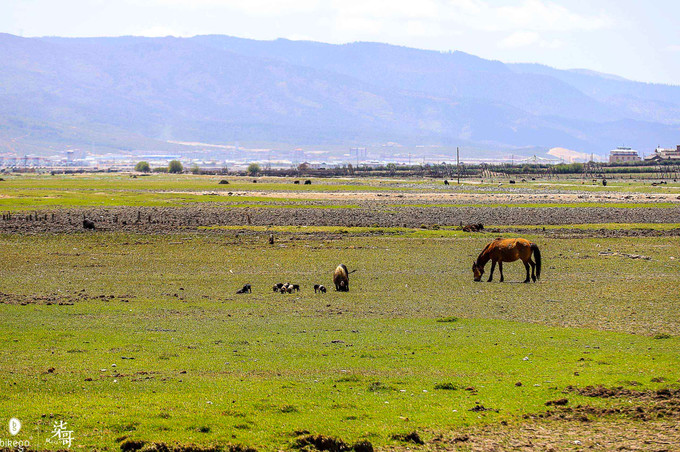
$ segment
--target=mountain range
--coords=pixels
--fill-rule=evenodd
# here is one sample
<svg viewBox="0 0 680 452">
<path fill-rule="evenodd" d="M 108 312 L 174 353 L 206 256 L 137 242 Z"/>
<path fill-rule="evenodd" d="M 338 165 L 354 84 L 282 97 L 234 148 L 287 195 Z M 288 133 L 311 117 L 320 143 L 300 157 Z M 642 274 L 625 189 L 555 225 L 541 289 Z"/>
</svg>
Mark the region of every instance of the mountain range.
<svg viewBox="0 0 680 452">
<path fill-rule="evenodd" d="M 277 146 L 377 146 L 389 142 L 409 146 L 467 147 L 484 156 L 522 149 L 540 151 L 558 147 L 603 154 L 614 147 L 623 144 L 645 150 L 680 144 L 680 86 L 648 84 L 585 70 L 560 70 L 537 64 L 507 64 L 483 59 L 463 52 L 441 52 L 362 42 L 340 45 L 288 40 L 258 41 L 219 35 L 189 37 L 27 38 L 0 33 L 0 152 L 44 154 L 69 147 L 91 147 L 109 150 L 177 150 L 174 141 Z"/>
</svg>

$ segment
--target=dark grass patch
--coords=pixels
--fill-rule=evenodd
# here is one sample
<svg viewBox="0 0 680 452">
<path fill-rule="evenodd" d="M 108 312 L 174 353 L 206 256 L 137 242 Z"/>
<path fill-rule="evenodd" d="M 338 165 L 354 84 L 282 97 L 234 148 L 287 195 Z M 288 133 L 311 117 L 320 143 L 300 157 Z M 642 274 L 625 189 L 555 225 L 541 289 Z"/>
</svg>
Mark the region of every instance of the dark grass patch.
<svg viewBox="0 0 680 452">
<path fill-rule="evenodd" d="M 455 390 L 459 389 L 458 386 L 452 383 L 448 382 L 444 383 L 439 383 L 434 386 L 434 389 L 443 390 Z"/>
<path fill-rule="evenodd" d="M 456 322 L 459 320 L 458 318 L 453 316 L 448 316 L 450 317 L 445 317 L 437 319 L 436 322 L 441 323 L 451 323 Z"/>
<path fill-rule="evenodd" d="M 408 433 L 396 434 L 391 435 L 391 439 L 403 442 L 408 442 L 416 444 L 421 445 L 425 444 L 416 430 Z"/>
</svg>

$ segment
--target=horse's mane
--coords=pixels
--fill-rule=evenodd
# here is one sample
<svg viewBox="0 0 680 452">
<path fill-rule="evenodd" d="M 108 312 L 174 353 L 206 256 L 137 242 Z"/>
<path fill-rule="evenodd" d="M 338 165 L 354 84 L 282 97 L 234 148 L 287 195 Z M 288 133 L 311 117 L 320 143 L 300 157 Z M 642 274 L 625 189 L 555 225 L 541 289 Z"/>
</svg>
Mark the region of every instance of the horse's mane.
<svg viewBox="0 0 680 452">
<path fill-rule="evenodd" d="M 491 246 L 493 242 L 489 242 L 482 251 L 477 258 L 476 263 L 480 264 L 479 263 L 479 262 L 482 257 L 488 250 Z"/>
</svg>

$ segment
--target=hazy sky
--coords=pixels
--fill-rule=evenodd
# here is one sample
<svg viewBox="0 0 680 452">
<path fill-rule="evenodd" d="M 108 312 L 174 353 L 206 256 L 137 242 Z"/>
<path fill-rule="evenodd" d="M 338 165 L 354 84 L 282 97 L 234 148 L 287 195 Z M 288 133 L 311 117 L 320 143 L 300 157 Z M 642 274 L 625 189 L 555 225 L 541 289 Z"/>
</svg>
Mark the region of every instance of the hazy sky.
<svg viewBox="0 0 680 452">
<path fill-rule="evenodd" d="M 132 35 L 155 36 L 191 36 L 199 34 L 222 34 L 258 39 L 290 38 L 339 43 L 358 41 L 375 41 L 436 50 L 460 50 L 483 57 L 508 62 L 537 62 L 560 68 L 586 68 L 643 81 L 680 84 L 680 2 L 676 0 L 419 0 L 141 0 L 2 0 L 0 7 L 0 31 L 25 36 L 109 36 Z"/>
</svg>

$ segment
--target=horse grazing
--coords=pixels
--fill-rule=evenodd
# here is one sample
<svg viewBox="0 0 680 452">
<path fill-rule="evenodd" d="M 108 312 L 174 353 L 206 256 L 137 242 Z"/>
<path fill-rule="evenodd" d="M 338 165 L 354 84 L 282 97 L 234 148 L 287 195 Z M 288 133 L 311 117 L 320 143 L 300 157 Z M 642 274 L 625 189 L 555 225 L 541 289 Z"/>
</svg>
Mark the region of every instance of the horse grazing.
<svg viewBox="0 0 680 452">
<path fill-rule="evenodd" d="M 344 264 L 340 264 L 335 270 L 333 276 L 333 281 L 335 285 L 336 291 L 349 292 L 349 273 L 346 266 Z"/>
<path fill-rule="evenodd" d="M 473 264 L 472 268 L 474 275 L 474 281 L 480 282 L 484 271 L 484 267 L 490 259 L 492 264 L 488 282 L 492 281 L 493 274 L 497 261 L 499 265 L 500 275 L 500 282 L 504 281 L 502 262 L 513 262 L 521 258 L 526 270 L 526 278 L 523 283 L 529 283 L 532 279 L 535 283 L 540 278 L 541 270 L 541 256 L 540 251 L 537 245 L 525 239 L 520 238 L 516 239 L 506 239 L 498 238 L 486 245 L 486 246 Z M 532 261 L 532 252 L 537 262 Z"/>
</svg>

